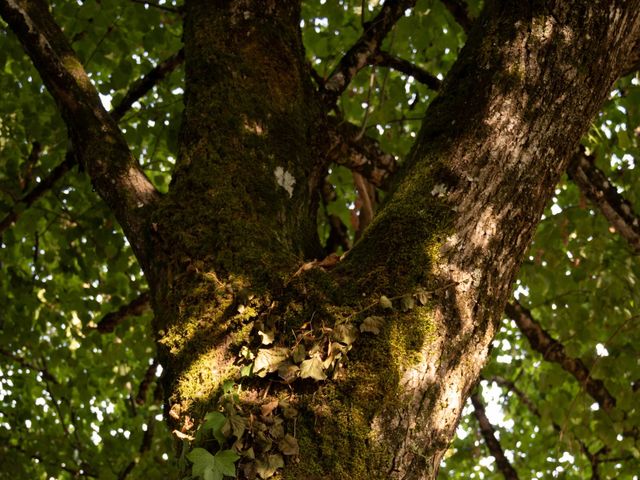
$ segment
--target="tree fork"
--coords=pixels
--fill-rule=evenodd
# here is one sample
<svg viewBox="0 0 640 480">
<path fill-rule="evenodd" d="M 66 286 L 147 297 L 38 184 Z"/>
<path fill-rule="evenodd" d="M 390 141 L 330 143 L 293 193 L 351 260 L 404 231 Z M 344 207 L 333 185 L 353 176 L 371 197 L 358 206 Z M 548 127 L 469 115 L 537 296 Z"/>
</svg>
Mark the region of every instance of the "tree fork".
<svg viewBox="0 0 640 480">
<path fill-rule="evenodd" d="M 287 331 L 302 332 L 303 328 L 329 329 L 336 344 L 352 346 L 339 331 L 378 322 L 379 334 L 358 334 L 342 370 L 331 370 L 333 378 L 319 382 L 295 380 L 287 397 L 298 407 L 299 462 L 287 462 L 282 478 L 368 478 L 419 479 L 435 478 L 440 460 L 453 436 L 464 402 L 477 380 L 523 254 L 548 199 L 577 144 L 623 66 L 638 33 L 637 5 L 589 6 L 579 2 L 526 6 L 490 2 L 470 33 L 469 41 L 428 112 L 419 139 L 399 175 L 389 199 L 364 235 L 335 270 L 297 270 L 301 262 L 317 255 L 314 221 L 308 220 L 321 167 L 314 155 L 323 121 L 302 53 L 297 3 L 265 9 L 250 1 L 216 3 L 190 1 L 185 10 L 186 105 L 179 157 L 170 191 L 155 217 L 159 273 L 152 292 L 170 412 L 176 426 L 187 432 L 222 393 L 221 380 L 237 378 L 236 358 L 241 345 L 258 328 L 276 327 L 278 348 L 290 348 Z M 275 373 L 249 380 L 247 386 L 262 398 L 282 398 Z M 327 362 L 330 353 L 323 351 L 316 358 Z"/>
</svg>

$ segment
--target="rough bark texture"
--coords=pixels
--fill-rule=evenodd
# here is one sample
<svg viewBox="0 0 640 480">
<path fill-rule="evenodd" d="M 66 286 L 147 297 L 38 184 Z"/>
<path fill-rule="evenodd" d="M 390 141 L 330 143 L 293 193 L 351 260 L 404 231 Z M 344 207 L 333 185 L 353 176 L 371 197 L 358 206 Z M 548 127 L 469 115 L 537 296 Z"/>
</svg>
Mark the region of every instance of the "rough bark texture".
<svg viewBox="0 0 640 480">
<path fill-rule="evenodd" d="M 300 446 L 300 462 L 287 462 L 282 478 L 377 478 L 414 479 L 433 478 L 454 432 L 465 400 L 476 381 L 518 267 L 543 208 L 577 144 L 622 67 L 637 30 L 636 5 L 588 5 L 578 2 L 525 6 L 490 3 L 470 34 L 470 39 L 428 113 L 421 135 L 388 200 L 361 240 L 336 268 L 328 272 L 320 268 L 298 269 L 300 263 L 317 255 L 313 223 L 308 220 L 322 164 L 313 155 L 323 124 L 308 81 L 299 37 L 297 5 L 257 7 L 250 1 L 217 3 L 193 1 L 187 4 L 185 34 L 187 81 L 185 116 L 179 162 L 168 197 L 156 216 L 160 249 L 166 257 L 154 297 L 171 416 L 176 427 L 189 434 L 191 422 L 216 405 L 225 379 L 238 377 L 234 360 L 240 347 L 257 330 L 275 326 L 279 348 L 292 348 L 307 323 L 337 331 L 340 324 L 355 325 L 370 313 L 384 319 L 379 335 L 359 335 L 342 369 L 325 382 L 295 381 L 293 394 L 285 397 L 299 410 L 294 429 Z M 285 387 L 258 378 L 245 383 L 245 410 L 264 396 L 283 399 Z M 427 304 L 404 311 L 400 302 L 393 311 L 382 309 L 380 295 L 399 300 L 420 292 L 428 297 Z"/>
<path fill-rule="evenodd" d="M 320 91 L 314 92 L 300 37 L 299 1 L 187 0 L 184 13 L 185 105 L 178 160 L 168 194 L 160 200 L 133 162 L 120 132 L 102 107 L 86 75 L 42 2 L 0 0 L 0 13 L 16 31 L 62 111 L 96 189 L 114 210 L 149 278 L 169 422 L 181 439 L 193 434 L 206 412 L 223 407 L 228 416 L 245 416 L 249 431 L 241 442 L 252 442 L 257 460 L 266 462 L 285 432 L 296 437 L 300 452 L 273 477 L 293 479 L 432 479 L 453 436 L 465 401 L 477 380 L 522 257 L 553 188 L 617 76 L 624 69 L 640 30 L 640 1 L 579 1 L 489 2 L 469 32 L 469 40 L 430 107 L 414 149 L 395 178 L 389 197 L 363 236 L 341 262 L 312 262 L 321 255 L 315 227 L 316 197 L 330 153 L 326 113 L 350 79 L 376 52 L 382 39 L 412 1 L 389 0 Z M 302 358 L 327 364 L 314 381 L 267 368 L 245 379 L 239 373 L 246 360 L 276 350 L 287 358 L 288 373 L 300 369 L 291 352 L 301 344 L 308 348 Z M 239 478 L 254 478 L 256 463 L 244 457 L 238 471 Z M 231 402 L 225 394 L 230 384 L 243 385 Z"/>
</svg>

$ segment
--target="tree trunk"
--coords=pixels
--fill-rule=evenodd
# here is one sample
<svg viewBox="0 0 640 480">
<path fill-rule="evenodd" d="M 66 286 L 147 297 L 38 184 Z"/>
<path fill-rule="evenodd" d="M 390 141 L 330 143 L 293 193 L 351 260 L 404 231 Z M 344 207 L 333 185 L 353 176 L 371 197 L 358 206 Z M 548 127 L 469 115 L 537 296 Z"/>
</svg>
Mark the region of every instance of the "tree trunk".
<svg viewBox="0 0 640 480">
<path fill-rule="evenodd" d="M 314 91 L 300 36 L 300 1 L 186 0 L 184 33 L 186 74 L 185 107 L 178 158 L 168 195 L 152 201 L 115 132 L 113 153 L 125 161 L 99 163 L 91 158 L 111 159 L 87 139 L 104 116 L 94 94 L 90 103 L 68 103 L 63 80 L 78 86 L 79 99 L 90 90 L 85 77 L 52 75 L 46 84 L 67 115 L 70 131 L 77 111 L 86 112 L 88 131 L 76 126 L 75 137 L 99 193 L 114 208 L 143 265 L 150 285 L 169 422 L 177 438 L 190 439 L 209 412 L 223 412 L 227 422 L 221 430 L 209 423 L 224 450 L 233 446 L 244 455 L 238 463 L 238 478 L 255 478 L 256 473 L 290 479 L 433 479 L 455 431 L 463 407 L 484 364 L 515 275 L 545 205 L 577 145 L 629 57 L 640 32 L 640 1 L 556 1 L 506 2 L 490 0 L 470 31 L 468 42 L 428 110 L 418 140 L 395 178 L 392 191 L 356 246 L 339 261 L 312 261 L 322 255 L 316 232 L 317 192 L 327 167 L 327 97 Z M 5 2 L 0 13 L 20 36 L 46 81 L 47 70 L 56 60 L 49 50 L 72 56 L 70 48 L 29 37 L 35 31 L 54 32 L 45 14 L 23 1 Z M 123 180 L 121 189 L 140 190 L 138 197 L 118 197 L 108 178 Z M 218 447 L 202 427 L 195 442 L 213 451 Z M 150 218 L 133 215 L 137 203 L 154 207 Z M 388 0 L 385 5 L 402 13 L 401 1 Z M 104 175 L 117 164 L 116 176 Z"/>
<path fill-rule="evenodd" d="M 435 479 L 440 461 L 453 436 L 463 406 L 483 366 L 514 277 L 544 207 L 577 144 L 623 66 L 638 30 L 637 2 L 529 2 L 489 2 L 427 116 L 415 147 L 399 175 L 392 195 L 360 241 L 335 268 L 328 271 L 313 263 L 299 270 L 300 264 L 318 254 L 314 219 L 315 193 L 323 170 L 321 108 L 308 80 L 299 31 L 298 4 L 289 1 L 285 7 L 250 1 L 220 2 L 188 1 L 185 28 L 186 105 L 179 160 L 169 194 L 156 216 L 159 259 L 153 287 L 170 417 L 175 427 L 189 433 L 207 411 L 219 409 L 225 380 L 243 387 L 225 413 L 253 419 L 243 445 L 252 445 L 258 462 L 242 459 L 240 473 L 249 476 L 279 453 L 263 437 L 277 443 L 285 431 L 296 436 L 300 451 L 281 471 L 282 478 L 336 479 L 349 478 Z M 239 353 L 244 345 L 255 355 L 254 375 L 240 380 Z M 324 365 L 312 378 L 291 380 L 303 366 Z M 272 413 L 258 408 L 275 398 L 281 402 Z M 306 356 L 293 355 L 297 345 L 305 346 Z M 272 428 L 283 420 L 284 431 Z"/>
</svg>

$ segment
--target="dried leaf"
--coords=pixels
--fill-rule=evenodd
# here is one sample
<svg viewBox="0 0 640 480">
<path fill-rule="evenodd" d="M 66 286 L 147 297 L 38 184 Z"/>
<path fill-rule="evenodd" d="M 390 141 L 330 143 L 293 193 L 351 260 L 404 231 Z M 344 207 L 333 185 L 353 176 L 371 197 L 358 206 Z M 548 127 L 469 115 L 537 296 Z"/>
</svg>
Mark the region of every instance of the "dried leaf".
<svg viewBox="0 0 640 480">
<path fill-rule="evenodd" d="M 300 343 L 295 347 L 294 348 L 292 352 L 292 356 L 294 363 L 301 363 L 306 357 L 306 353 L 304 345 Z"/>
<path fill-rule="evenodd" d="M 379 316 L 369 316 L 361 323 L 360 328 L 360 332 L 368 332 L 377 335 L 380 333 L 380 330 L 384 324 L 384 318 Z"/>
<path fill-rule="evenodd" d="M 261 406 L 261 413 L 263 417 L 267 417 L 268 416 L 277 408 L 279 403 L 278 399 L 275 399 Z"/>
<path fill-rule="evenodd" d="M 279 347 L 269 349 L 259 349 L 254 364 L 254 374 L 263 371 L 268 373 L 276 371 L 281 364 L 288 358 L 289 352 L 287 348 Z"/>
<path fill-rule="evenodd" d="M 342 324 L 336 325 L 333 331 L 332 336 L 335 340 L 347 345 L 351 345 L 355 341 L 357 337 L 357 329 L 354 324 L 348 323 L 344 323 Z"/>
<path fill-rule="evenodd" d="M 245 430 L 246 430 L 247 424 L 246 418 L 236 414 L 229 415 L 229 422 L 234 436 L 239 439 L 241 438 Z"/>
<path fill-rule="evenodd" d="M 262 337 L 262 341 L 261 341 L 263 345 L 269 345 L 273 343 L 275 335 L 275 331 L 273 330 L 269 330 L 264 332 L 260 330 L 259 329 L 258 334 Z"/>
<path fill-rule="evenodd" d="M 296 379 L 299 373 L 300 368 L 296 365 L 290 363 L 286 363 L 281 365 L 278 369 L 278 373 L 279 377 L 283 379 L 286 383 L 290 383 Z"/>
<path fill-rule="evenodd" d="M 384 295 L 382 295 L 379 300 L 379 303 L 382 308 L 387 309 L 392 309 L 393 307 L 391 300 L 386 296 Z"/>
<path fill-rule="evenodd" d="M 294 437 L 288 434 L 279 442 L 278 446 L 279 450 L 285 455 L 299 455 L 299 446 L 297 441 Z"/>
<path fill-rule="evenodd" d="M 327 377 L 323 369 L 323 362 L 319 357 L 315 356 L 302 362 L 300 366 L 300 378 L 312 378 L 318 381 L 325 380 Z"/>
<path fill-rule="evenodd" d="M 425 291 L 418 291 L 415 296 L 418 301 L 420 305 L 425 305 L 428 303 L 429 299 L 429 294 Z"/>
<path fill-rule="evenodd" d="M 404 295 L 400 300 L 400 306 L 402 311 L 405 312 L 412 310 L 414 308 L 415 304 L 413 297 L 410 295 Z"/>
<path fill-rule="evenodd" d="M 269 478 L 274 475 L 278 468 L 284 468 L 284 460 L 280 454 L 274 454 L 268 456 L 266 460 L 259 459 L 256 463 L 256 467 L 258 475 L 264 480 Z"/>
</svg>

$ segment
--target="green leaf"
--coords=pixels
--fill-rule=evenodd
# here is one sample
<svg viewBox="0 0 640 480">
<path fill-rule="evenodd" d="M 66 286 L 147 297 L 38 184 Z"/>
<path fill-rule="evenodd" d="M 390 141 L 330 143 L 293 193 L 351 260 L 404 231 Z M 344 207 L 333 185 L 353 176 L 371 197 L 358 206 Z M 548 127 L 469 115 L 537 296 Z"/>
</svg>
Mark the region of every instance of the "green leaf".
<svg viewBox="0 0 640 480">
<path fill-rule="evenodd" d="M 222 430 L 227 420 L 223 414 L 219 412 L 210 412 L 205 415 L 205 421 L 201 428 L 205 431 L 211 429 L 214 436 L 220 445 L 221 447 L 226 440 L 226 437 L 223 435 Z"/>
<path fill-rule="evenodd" d="M 222 480 L 225 475 L 235 478 L 235 462 L 241 457 L 232 450 L 224 450 L 219 452 L 214 455 L 202 448 L 195 448 L 186 456 L 193 464 L 192 471 L 193 475 L 200 477 L 206 480 Z"/>
<path fill-rule="evenodd" d="M 318 381 L 326 380 L 327 377 L 323 369 L 323 363 L 318 356 L 315 356 L 302 362 L 300 366 L 300 378 L 312 378 Z"/>
<path fill-rule="evenodd" d="M 268 455 L 266 460 L 259 459 L 256 463 L 257 471 L 258 475 L 263 479 L 267 479 L 273 476 L 278 469 L 284 467 L 284 462 L 283 457 L 279 454 Z"/>
</svg>

